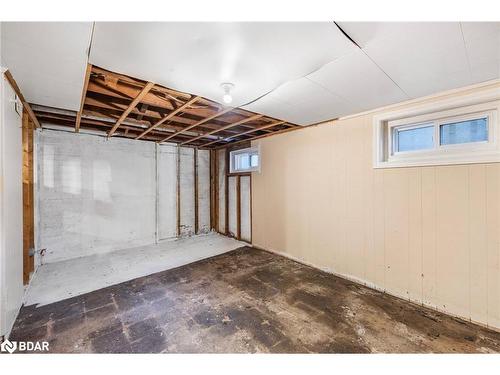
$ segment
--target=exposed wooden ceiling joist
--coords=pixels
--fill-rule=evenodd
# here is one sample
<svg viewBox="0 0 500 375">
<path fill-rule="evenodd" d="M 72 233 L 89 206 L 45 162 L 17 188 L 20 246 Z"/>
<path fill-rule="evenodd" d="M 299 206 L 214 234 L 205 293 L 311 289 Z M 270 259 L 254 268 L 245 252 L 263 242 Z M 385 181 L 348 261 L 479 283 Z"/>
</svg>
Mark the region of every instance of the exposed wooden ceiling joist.
<svg viewBox="0 0 500 375">
<path fill-rule="evenodd" d="M 292 131 L 299 129 L 303 129 L 303 127 L 290 127 L 282 129 L 273 132 L 243 139 L 233 142 L 222 145 L 216 148 L 224 148 L 228 146 L 229 145 L 233 146 L 234 145 L 241 144 L 241 143 L 259 139 L 275 135 Z M 206 147 L 210 144 L 204 144 L 199 147 Z"/>
<path fill-rule="evenodd" d="M 199 139 L 204 138 L 233 127 L 262 118 L 264 116 L 259 114 L 241 120 L 232 124 L 227 125 L 222 127 L 200 135 L 182 143 L 180 144 L 182 145 L 190 143 Z"/>
<path fill-rule="evenodd" d="M 222 140 L 218 139 L 204 144 L 203 146 L 206 147 L 213 144 L 223 141 L 228 142 L 232 139 L 236 137 L 242 136 L 267 129 L 280 125 L 285 124 L 285 122 L 283 121 L 275 121 L 275 122 L 255 128 L 238 134 L 234 136 L 228 137 Z"/>
<path fill-rule="evenodd" d="M 160 142 L 171 142 L 181 144 L 187 147 L 214 148 L 242 140 L 241 136 L 254 133 L 258 136 L 267 135 L 285 129 L 297 128 L 297 126 L 274 118 L 239 108 L 227 107 L 205 98 L 178 91 L 128 76 L 108 71 L 90 64 L 85 78 L 86 86 L 83 91 L 79 112 L 66 111 L 62 117 L 53 115 L 59 110 L 53 108 L 48 110 L 36 105 L 36 114 L 44 125 L 70 126 L 71 122 L 76 132 L 80 129 L 104 131 L 110 136 Z"/>
<path fill-rule="evenodd" d="M 123 113 L 108 134 L 108 137 L 111 137 L 116 130 L 121 124 L 128 116 L 132 110 L 133 109 L 139 104 L 144 96 L 153 88 L 154 84 L 155 83 L 149 82 L 148 82 Z"/>
<path fill-rule="evenodd" d="M 176 109 L 147 129 L 137 137 L 134 139 L 139 139 L 154 129 L 170 119 L 171 118 L 178 113 L 182 112 L 183 110 L 193 104 L 198 100 L 201 98 L 197 96 L 196 96 Z"/>
<path fill-rule="evenodd" d="M 229 112 L 233 109 L 230 107 L 225 109 L 224 109 L 194 124 L 189 126 L 162 140 L 159 142 L 161 143 L 165 142 L 182 133 L 192 129 L 203 124 L 216 118 L 223 115 L 224 114 Z"/>
</svg>

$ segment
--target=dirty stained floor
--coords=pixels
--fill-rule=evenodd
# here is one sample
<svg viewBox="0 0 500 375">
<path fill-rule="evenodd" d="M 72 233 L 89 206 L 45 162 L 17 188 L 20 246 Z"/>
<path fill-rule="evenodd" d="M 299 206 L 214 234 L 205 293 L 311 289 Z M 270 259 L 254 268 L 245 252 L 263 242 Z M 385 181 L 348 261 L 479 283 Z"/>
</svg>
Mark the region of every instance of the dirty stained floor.
<svg viewBox="0 0 500 375">
<path fill-rule="evenodd" d="M 41 307 L 31 306 L 23 307 L 13 329 L 10 340 L 47 340 L 50 344 L 50 352 L 145 353 L 170 352 L 193 353 L 205 352 L 240 353 L 268 352 L 276 353 L 348 353 L 481 352 L 500 352 L 500 334 L 467 322 L 447 316 L 356 284 L 274 254 L 248 247 L 244 247 L 221 255 L 184 266 L 146 276 Z"/>
</svg>

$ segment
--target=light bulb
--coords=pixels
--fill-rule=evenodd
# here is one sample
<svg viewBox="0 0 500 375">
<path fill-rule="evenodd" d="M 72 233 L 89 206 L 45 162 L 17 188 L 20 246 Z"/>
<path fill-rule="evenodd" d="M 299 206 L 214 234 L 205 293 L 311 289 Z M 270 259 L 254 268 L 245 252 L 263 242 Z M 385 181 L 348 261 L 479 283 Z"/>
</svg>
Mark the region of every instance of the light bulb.
<svg viewBox="0 0 500 375">
<path fill-rule="evenodd" d="M 232 96 L 229 94 L 225 94 L 224 93 L 223 98 L 224 103 L 229 104 L 232 102 Z"/>
<path fill-rule="evenodd" d="M 234 88 L 234 84 L 230 83 L 222 83 L 221 86 L 224 91 L 223 98 L 222 96 L 223 101 L 225 104 L 229 104 L 231 103 L 233 98 L 232 99 L 231 90 Z"/>
</svg>

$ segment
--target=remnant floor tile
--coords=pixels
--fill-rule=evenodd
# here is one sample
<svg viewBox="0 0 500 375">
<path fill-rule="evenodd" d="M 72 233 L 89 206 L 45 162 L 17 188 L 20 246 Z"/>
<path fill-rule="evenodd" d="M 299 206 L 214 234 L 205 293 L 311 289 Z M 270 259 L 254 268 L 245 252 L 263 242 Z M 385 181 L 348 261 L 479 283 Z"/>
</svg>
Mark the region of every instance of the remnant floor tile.
<svg viewBox="0 0 500 375">
<path fill-rule="evenodd" d="M 14 340 L 47 340 L 50 344 L 50 352 L 145 353 L 171 352 L 192 353 L 255 353 L 404 353 L 441 352 L 476 353 L 500 352 L 500 333 L 428 309 L 359 285 L 277 255 L 249 247 L 243 247 L 236 250 L 177 268 L 149 275 L 43 306 L 24 306 L 17 319 L 10 338 Z"/>
</svg>

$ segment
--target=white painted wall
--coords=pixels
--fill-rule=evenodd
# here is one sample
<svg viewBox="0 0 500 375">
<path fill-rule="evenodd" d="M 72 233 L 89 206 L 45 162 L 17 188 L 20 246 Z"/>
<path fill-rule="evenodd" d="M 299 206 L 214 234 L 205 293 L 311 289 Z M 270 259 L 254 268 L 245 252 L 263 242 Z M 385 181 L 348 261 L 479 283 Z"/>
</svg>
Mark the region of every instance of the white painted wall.
<svg viewBox="0 0 500 375">
<path fill-rule="evenodd" d="M 211 230 L 210 225 L 210 152 L 207 150 L 198 150 L 197 155 L 197 164 L 198 186 L 198 233 L 206 233 Z"/>
<path fill-rule="evenodd" d="M 0 83 L 0 298 L 0 335 L 8 336 L 21 305 L 24 291 L 22 278 L 23 272 L 23 251 L 22 196 L 22 118 L 15 110 L 14 103 L 15 93 L 4 77 L 2 68 Z"/>
<path fill-rule="evenodd" d="M 158 239 L 161 240 L 177 237 L 177 146 L 173 145 L 159 145 L 158 148 L 158 232 Z"/>
<path fill-rule="evenodd" d="M 220 233 L 225 233 L 226 229 L 225 225 L 226 223 L 225 212 L 225 196 L 226 174 L 226 166 L 225 149 L 221 149 L 217 151 L 218 179 L 218 193 L 219 191 L 218 200 L 218 229 Z"/>
<path fill-rule="evenodd" d="M 155 143 L 139 142 L 117 138 L 110 139 L 86 134 L 48 130 L 44 130 L 39 133 L 37 150 L 38 164 L 39 225 L 38 232 L 40 249 L 46 249 L 42 262 L 50 262 L 154 243 L 156 228 L 156 186 Z"/>
<path fill-rule="evenodd" d="M 195 229 L 195 225 L 194 221 L 195 217 L 195 201 L 194 197 L 195 193 L 194 188 L 194 149 L 181 147 L 180 152 L 180 229 L 180 236 L 188 236 L 194 234 Z"/>
<path fill-rule="evenodd" d="M 37 158 L 38 235 L 37 249 L 45 249 L 42 262 L 46 263 L 155 243 L 159 240 L 177 237 L 177 146 L 169 145 L 156 146 L 153 142 L 141 142 L 117 138 L 109 139 L 93 135 L 44 129 L 38 132 L 36 140 Z M 181 236 L 194 235 L 194 148 L 180 148 L 180 204 Z M 209 151 L 198 151 L 199 232 L 210 232 Z"/>
<path fill-rule="evenodd" d="M 228 224 L 228 228 L 229 234 L 235 237 L 237 236 L 237 204 L 236 177 L 233 176 L 228 178 L 228 219 L 229 217 Z"/>
<path fill-rule="evenodd" d="M 251 242 L 252 237 L 251 236 L 251 176 L 240 176 L 240 198 L 241 234 L 241 239 L 246 241 Z"/>
</svg>

